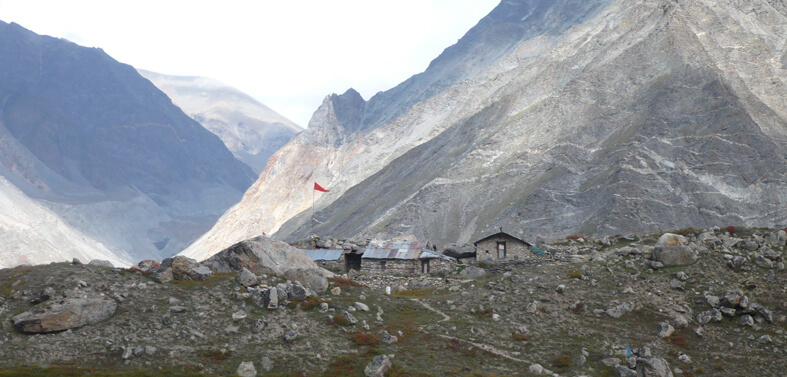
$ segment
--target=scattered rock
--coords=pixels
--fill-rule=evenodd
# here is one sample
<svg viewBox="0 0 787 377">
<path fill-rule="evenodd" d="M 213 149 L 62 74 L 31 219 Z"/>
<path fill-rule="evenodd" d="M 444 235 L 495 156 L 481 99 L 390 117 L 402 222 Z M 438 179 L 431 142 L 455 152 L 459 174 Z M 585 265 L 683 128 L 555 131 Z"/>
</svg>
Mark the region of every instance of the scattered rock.
<svg viewBox="0 0 787 377">
<path fill-rule="evenodd" d="M 245 267 L 241 269 L 238 275 L 238 282 L 245 287 L 250 287 L 258 285 L 258 280 L 256 275 L 246 268 Z"/>
<path fill-rule="evenodd" d="M 337 286 L 337 287 L 332 288 L 330 291 L 332 295 L 337 296 L 341 294 L 341 288 Z"/>
<path fill-rule="evenodd" d="M 537 375 L 541 375 L 543 373 L 544 369 L 540 364 L 531 364 L 528 369 L 530 373 Z"/>
<path fill-rule="evenodd" d="M 638 377 L 637 372 L 634 370 L 628 368 L 628 367 L 618 365 L 620 366 L 615 367 L 615 377 Z"/>
<path fill-rule="evenodd" d="M 687 238 L 681 235 L 670 233 L 664 233 L 657 241 L 656 246 L 677 246 L 689 244 Z"/>
<path fill-rule="evenodd" d="M 263 356 L 261 360 L 261 365 L 260 363 L 261 369 L 265 372 L 270 372 L 273 368 L 274 364 L 272 360 L 266 356 Z"/>
<path fill-rule="evenodd" d="M 653 249 L 651 256 L 651 259 L 661 263 L 665 266 L 681 266 L 690 265 L 696 262 L 698 258 L 698 254 L 688 246 L 658 246 Z"/>
<path fill-rule="evenodd" d="M 466 277 L 466 278 L 475 279 L 481 278 L 487 275 L 487 271 L 484 269 L 479 267 L 473 266 L 471 266 L 464 269 L 460 272 L 460 275 Z"/>
<path fill-rule="evenodd" d="M 360 302 L 355 302 L 355 308 L 361 311 L 367 312 L 369 311 L 369 307 L 365 304 Z"/>
<path fill-rule="evenodd" d="M 379 355 L 374 357 L 370 363 L 365 367 L 364 372 L 365 377 L 383 377 L 386 372 L 391 368 L 391 361 L 387 355 Z"/>
<path fill-rule="evenodd" d="M 660 324 L 659 322 L 659 331 L 658 333 L 659 337 L 663 338 L 667 338 L 673 334 L 675 330 L 674 329 L 669 323 L 665 322 L 661 322 Z"/>
<path fill-rule="evenodd" d="M 253 363 L 254 362 L 242 362 L 239 366 L 236 371 L 236 374 L 241 377 L 256 377 L 257 375 L 257 371 Z"/>
<path fill-rule="evenodd" d="M 652 357 L 639 357 L 637 360 L 637 368 L 636 366 L 637 376 L 644 377 L 674 377 L 669 365 L 665 359 L 658 357 L 650 356 Z"/>
<path fill-rule="evenodd" d="M 106 267 L 110 268 L 114 268 L 114 266 L 111 262 L 106 260 L 102 260 L 94 259 L 95 260 L 91 260 L 88 264 L 90 265 Z"/>
<path fill-rule="evenodd" d="M 748 326 L 750 327 L 754 325 L 754 320 L 752 316 L 747 314 L 740 317 L 740 324 L 743 326 Z"/>
<path fill-rule="evenodd" d="M 609 316 L 615 318 L 619 318 L 625 314 L 633 311 L 635 307 L 633 303 L 623 303 L 608 309 L 604 312 Z"/>
<path fill-rule="evenodd" d="M 46 303 L 13 317 L 13 323 L 17 330 L 26 333 L 48 333 L 80 327 L 104 320 L 113 315 L 117 307 L 116 301 L 103 297 L 92 297 L 90 298 L 67 298 L 54 302 Z"/>
<path fill-rule="evenodd" d="M 328 287 L 327 275 L 316 269 L 291 269 L 285 272 L 284 276 L 287 280 L 298 281 L 306 288 L 310 289 L 320 294 L 326 292 Z"/>
<path fill-rule="evenodd" d="M 290 330 L 286 332 L 285 332 L 283 336 L 283 340 L 286 342 L 290 342 L 295 339 L 298 335 L 295 331 Z"/>
</svg>

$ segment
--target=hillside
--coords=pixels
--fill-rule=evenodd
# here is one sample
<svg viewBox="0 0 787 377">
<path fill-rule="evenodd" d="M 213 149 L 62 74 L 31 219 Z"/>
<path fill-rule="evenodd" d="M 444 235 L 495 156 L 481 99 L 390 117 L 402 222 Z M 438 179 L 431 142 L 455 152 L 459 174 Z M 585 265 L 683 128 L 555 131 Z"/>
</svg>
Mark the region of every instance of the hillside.
<svg viewBox="0 0 787 377">
<path fill-rule="evenodd" d="M 167 75 L 139 69 L 140 74 L 149 80 L 171 98 L 174 104 L 181 108 L 184 112 L 220 138 L 235 157 L 250 167 L 257 175 L 261 172 L 270 157 L 296 134 L 302 131 L 302 128 L 263 104 L 237 89 L 210 78 Z"/>
<path fill-rule="evenodd" d="M 247 272 L 216 274 L 205 280 L 160 283 L 142 273 L 96 266 L 63 264 L 0 270 L 0 372 L 8 375 L 133 376 L 154 374 L 170 376 L 205 375 L 279 376 L 283 375 L 360 376 L 375 357 L 386 357 L 390 366 L 386 376 L 621 376 L 760 376 L 777 376 L 786 368 L 787 310 L 783 304 L 785 242 L 787 233 L 775 229 L 686 229 L 666 238 L 678 244 L 668 247 L 659 232 L 598 240 L 575 237 L 544 245 L 557 259 L 533 259 L 527 264 L 459 266 L 459 272 L 433 276 L 401 277 L 359 274 L 332 279 L 325 294 L 305 293 L 303 287 L 278 275 Z M 59 332 L 41 333 L 27 321 L 32 313 L 79 300 L 92 300 L 91 323 L 66 329 L 57 321 Z M 665 250 L 692 258 L 665 258 Z M 278 291 L 276 305 L 270 306 L 270 290 Z M 394 290 L 390 296 L 384 293 L 386 285 Z"/>
<path fill-rule="evenodd" d="M 70 261 L 76 258 L 86 263 L 94 259 L 110 261 L 114 265 L 120 267 L 130 265 L 129 261 L 122 259 L 110 251 L 103 245 L 89 238 L 68 224 L 59 216 L 28 197 L 4 178 L 0 177 L 0 251 L 0 268 L 8 268 L 24 264 L 41 264 Z"/>
<path fill-rule="evenodd" d="M 133 67 L 118 62 L 99 49 L 82 47 L 65 40 L 38 35 L 18 25 L 0 22 L 0 160 L 2 175 L 29 196 L 61 216 L 72 226 L 126 259 L 160 258 L 178 251 L 209 227 L 229 206 L 237 201 L 252 182 L 254 174 L 247 166 L 235 159 L 219 139 L 186 115 L 163 93 L 136 72 Z"/>
</svg>

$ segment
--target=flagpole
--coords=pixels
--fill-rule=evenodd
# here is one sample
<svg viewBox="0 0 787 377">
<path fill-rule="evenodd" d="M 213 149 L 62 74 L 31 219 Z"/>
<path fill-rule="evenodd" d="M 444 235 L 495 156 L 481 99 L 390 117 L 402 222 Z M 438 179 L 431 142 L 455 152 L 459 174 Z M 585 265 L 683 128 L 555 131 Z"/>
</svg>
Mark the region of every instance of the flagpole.
<svg viewBox="0 0 787 377">
<path fill-rule="evenodd" d="M 313 203 L 312 210 L 313 208 L 312 219 L 312 224 L 314 223 L 314 219 L 315 211 L 314 207 L 315 197 L 315 191 L 317 190 L 312 190 L 313 194 Z"/>
</svg>

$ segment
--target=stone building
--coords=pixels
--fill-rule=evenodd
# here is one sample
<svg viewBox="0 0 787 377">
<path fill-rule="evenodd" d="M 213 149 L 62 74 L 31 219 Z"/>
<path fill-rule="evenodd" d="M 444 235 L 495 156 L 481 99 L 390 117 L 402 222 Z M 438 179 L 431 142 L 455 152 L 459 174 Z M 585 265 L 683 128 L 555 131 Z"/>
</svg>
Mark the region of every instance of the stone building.
<svg viewBox="0 0 787 377">
<path fill-rule="evenodd" d="M 362 254 L 361 271 L 378 274 L 405 276 L 429 274 L 448 273 L 456 268 L 456 259 L 441 254 L 427 248 L 427 242 L 390 242 L 378 248 L 367 248 Z"/>
<path fill-rule="evenodd" d="M 476 261 L 493 262 L 491 263 L 513 261 L 522 261 L 539 257 L 532 252 L 532 245 L 525 241 L 502 231 L 501 227 L 500 232 L 486 237 L 474 242 L 476 249 Z"/>
</svg>

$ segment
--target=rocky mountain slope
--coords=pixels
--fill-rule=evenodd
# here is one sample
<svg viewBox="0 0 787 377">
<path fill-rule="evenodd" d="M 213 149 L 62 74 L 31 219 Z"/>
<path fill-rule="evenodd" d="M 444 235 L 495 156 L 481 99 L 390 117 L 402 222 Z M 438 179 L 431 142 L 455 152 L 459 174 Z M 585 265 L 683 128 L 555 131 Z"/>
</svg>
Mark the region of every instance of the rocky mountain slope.
<svg viewBox="0 0 787 377">
<path fill-rule="evenodd" d="M 149 71 L 139 70 L 140 74 L 149 80 L 171 98 L 173 102 L 187 114 L 220 138 L 235 157 L 249 166 L 258 174 L 262 171 L 271 155 L 283 146 L 296 134 L 302 131 L 301 127 L 239 90 L 211 78 L 166 75 Z"/>
<path fill-rule="evenodd" d="M 75 258 L 87 262 L 96 259 L 109 261 L 116 266 L 130 266 L 129 262 L 117 256 L 100 243 L 86 236 L 68 224 L 58 215 L 28 197 L 5 179 L 0 176 L 0 251 L 0 268 L 8 268 L 23 264 L 42 264 L 56 262 L 70 261 Z"/>
<path fill-rule="evenodd" d="M 698 225 L 742 224 L 764 226 L 787 224 L 787 68 L 785 64 L 787 12 L 766 2 L 659 1 L 611 2 L 598 16 L 557 36 L 544 35 L 521 44 L 495 66 L 473 80 L 479 83 L 468 90 L 455 85 L 455 95 L 465 107 L 458 119 L 443 122 L 444 131 L 398 157 L 345 193 L 317 214 L 318 224 L 309 224 L 306 212 L 284 224 L 277 235 L 296 239 L 312 233 L 347 236 L 387 238 L 409 236 L 441 242 L 476 240 L 499 225 L 528 237 L 574 234 L 611 234 Z M 441 101 L 439 109 L 456 108 Z"/>
<path fill-rule="evenodd" d="M 787 278 L 784 268 L 785 230 L 717 229 L 679 231 L 683 234 L 646 234 L 600 239 L 573 238 L 543 245 L 556 258 L 501 265 L 460 265 L 457 272 L 439 276 L 395 277 L 363 274 L 330 279 L 325 293 L 309 292 L 295 280 L 262 272 L 216 273 L 204 280 L 175 280 L 160 284 L 140 270 L 111 269 L 99 266 L 60 264 L 0 270 L 0 373 L 11 375 L 183 375 L 261 375 L 360 376 L 368 368 L 389 369 L 386 375 L 435 376 L 708 376 L 777 376 L 787 367 L 787 308 L 782 297 Z M 64 307 L 79 307 L 83 310 L 59 316 L 56 321 L 41 321 Z M 386 285 L 394 289 L 391 295 L 384 294 Z M 172 261 L 173 271 L 184 265 Z M 269 295 L 276 291 L 275 306 Z"/>
<path fill-rule="evenodd" d="M 186 115 L 170 101 L 168 97 L 127 65 L 119 63 L 99 49 L 81 47 L 65 40 L 38 35 L 17 25 L 0 22 L 0 173 L 27 195 L 60 215 L 72 226 L 127 259 L 134 260 L 171 255 L 207 229 L 231 204 L 236 202 L 253 180 L 254 174 L 248 167 L 236 160 L 219 139 Z"/>
<path fill-rule="evenodd" d="M 319 209 L 340 198 L 345 191 L 373 174 L 409 150 L 432 139 L 452 124 L 466 117 L 468 112 L 477 111 L 481 98 L 472 93 L 476 88 L 487 84 L 496 85 L 493 79 L 502 58 L 509 55 L 521 44 L 529 41 L 530 50 L 522 55 L 523 59 L 538 53 L 551 39 L 600 12 L 608 0 L 572 1 L 523 0 L 502 2 L 454 45 L 446 49 L 424 72 L 414 76 L 391 90 L 379 93 L 366 102 L 353 88 L 341 95 L 334 94 L 326 97 L 322 105 L 315 113 L 306 131 L 300 134 L 273 156 L 257 182 L 247 192 L 241 202 L 226 213 L 211 230 L 186 250 L 184 254 L 196 257 L 205 257 L 237 241 L 265 232 L 276 232 L 285 221 L 312 207 L 312 182 L 317 181 L 329 186 L 330 193 L 316 193 L 316 205 Z M 296 224 L 303 224 L 308 218 L 300 217 Z M 403 192 L 410 189 L 401 186 Z"/>
<path fill-rule="evenodd" d="M 240 203 L 225 214 L 213 229 L 185 252 L 214 252 L 236 240 L 265 230 L 289 241 L 313 234 L 347 237 L 410 237 L 442 243 L 475 240 L 501 225 L 526 237 L 551 237 L 569 234 L 611 234 L 698 225 L 750 224 L 770 226 L 787 223 L 787 51 L 787 10 L 781 4 L 762 0 L 750 2 L 693 0 L 681 1 L 644 0 L 599 2 L 549 2 L 505 1 L 447 52 L 426 71 L 389 92 L 375 96 L 391 106 L 366 102 L 353 91 L 327 97 L 306 131 L 280 150 Z M 316 195 L 316 220 L 311 220 L 311 181 L 326 183 L 331 193 Z M 510 35 L 509 44 L 501 46 L 487 41 L 484 36 Z M 409 85 L 421 85 L 417 91 L 401 92 Z M 436 75 L 447 79 L 422 80 Z"/>
</svg>

